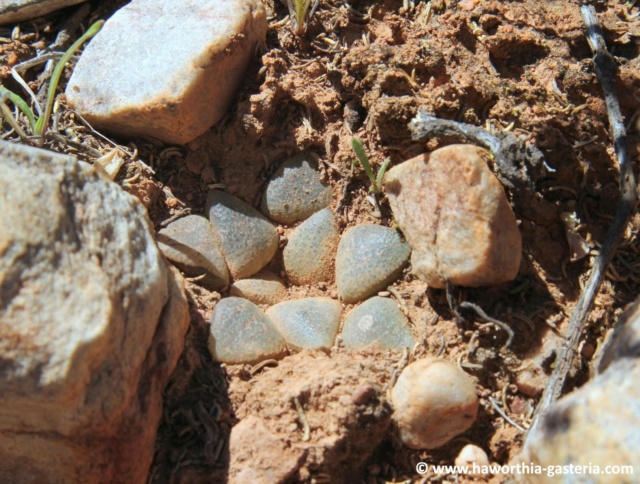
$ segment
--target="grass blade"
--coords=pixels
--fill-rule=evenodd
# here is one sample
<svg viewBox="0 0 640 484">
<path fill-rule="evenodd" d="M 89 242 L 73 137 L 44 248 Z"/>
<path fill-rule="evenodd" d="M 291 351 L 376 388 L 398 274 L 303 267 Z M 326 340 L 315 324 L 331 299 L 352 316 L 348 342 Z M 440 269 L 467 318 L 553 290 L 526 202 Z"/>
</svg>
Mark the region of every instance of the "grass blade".
<svg viewBox="0 0 640 484">
<path fill-rule="evenodd" d="M 85 42 L 97 34 L 104 24 L 103 19 L 94 23 L 64 54 L 55 66 L 50 82 L 48 90 L 46 104 L 44 113 L 38 119 L 34 132 L 35 136 L 42 136 L 48 124 L 51 114 L 58 84 L 63 71 L 66 64 L 71 57 L 81 46 Z"/>
</svg>

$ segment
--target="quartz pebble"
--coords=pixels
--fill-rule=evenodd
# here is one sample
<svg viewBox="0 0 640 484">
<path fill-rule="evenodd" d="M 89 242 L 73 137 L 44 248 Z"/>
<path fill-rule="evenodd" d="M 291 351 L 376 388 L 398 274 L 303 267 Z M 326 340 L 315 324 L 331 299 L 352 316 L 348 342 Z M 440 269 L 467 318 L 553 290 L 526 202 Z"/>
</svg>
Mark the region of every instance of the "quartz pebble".
<svg viewBox="0 0 640 484">
<path fill-rule="evenodd" d="M 215 360 L 224 363 L 256 363 L 266 359 L 283 357 L 286 351 L 284 341 L 270 319 L 254 304 L 244 299 L 236 297 L 227 297 L 216 304 L 211 317 L 209 348 Z"/>
<path fill-rule="evenodd" d="M 234 282 L 230 289 L 230 295 L 244 298 L 258 305 L 274 305 L 281 301 L 287 296 L 287 292 L 282 280 L 272 273 L 267 271 L 263 271 L 254 277 L 247 279 L 242 279 Z"/>
<path fill-rule="evenodd" d="M 300 153 L 283 163 L 273 175 L 264 192 L 261 203 L 261 211 L 273 220 L 285 224 L 290 224 L 307 218 L 314 213 L 330 205 L 332 198 L 331 190 L 321 180 L 316 161 L 307 153 Z"/>
<path fill-rule="evenodd" d="M 86 0 L 3 0 L 0 4 L 0 25 L 12 24 L 39 17 L 63 8 L 84 2 Z"/>
<path fill-rule="evenodd" d="M 391 392 L 392 402 L 394 409 L 393 417 L 398 429 L 401 441 L 408 447 L 415 449 L 432 449 L 442 446 L 471 427 L 476 419 L 478 408 L 478 400 L 474 384 L 468 376 L 453 363 L 442 359 L 432 358 L 425 358 L 412 363 L 403 370 Z"/>
<path fill-rule="evenodd" d="M 372 224 L 362 224 L 351 228 L 344 233 L 339 244 L 336 259 L 336 279 L 338 291 L 341 299 L 348 303 L 360 301 L 382 289 L 397 278 L 406 264 L 410 253 L 410 249 L 407 243 L 402 240 L 396 231 L 390 228 Z"/>
<path fill-rule="evenodd" d="M 383 349 L 400 349 L 414 346 L 415 340 L 408 326 L 404 316 L 398 307 L 397 303 L 391 299 L 377 296 L 369 299 L 353 310 L 346 317 L 342 330 L 341 336 L 346 348 L 361 348 L 376 343 Z"/>
<path fill-rule="evenodd" d="M 226 263 L 214 236 L 211 225 L 207 218 L 197 215 L 189 215 L 171 223 L 165 228 L 159 231 L 157 238 L 158 244 L 163 254 L 188 276 L 198 276 L 204 273 L 205 277 L 202 279 L 202 283 L 216 289 L 225 288 L 229 282 L 229 275 Z"/>
<path fill-rule="evenodd" d="M 263 4 L 260 0 L 133 0 L 114 14 L 85 49 L 66 88 L 66 97 L 71 107 L 79 112 L 94 127 L 129 137 L 151 136 L 168 143 L 185 144 L 202 134 L 224 116 L 232 102 L 257 45 L 265 39 L 268 25 Z"/>
<path fill-rule="evenodd" d="M 295 300 L 282 302 L 268 309 L 265 314 L 271 319 L 286 341 L 288 345 L 295 349 L 328 349 L 333 345 L 338 331 L 341 307 L 339 302 L 329 298 L 321 297 L 311 297 Z"/>
<path fill-rule="evenodd" d="M 488 470 L 490 463 L 487 455 L 483 449 L 473 444 L 466 444 L 461 450 L 454 462 L 455 465 L 459 467 L 466 467 L 468 471 L 466 475 L 477 477 L 481 477 L 489 474 L 488 472 L 483 474 L 482 469 Z M 479 469 L 479 472 L 473 472 L 474 466 Z"/>
<path fill-rule="evenodd" d="M 277 251 L 279 238 L 276 229 L 257 210 L 230 194 L 217 190 L 211 190 L 207 198 L 206 212 L 213 227 L 215 235 L 221 248 L 230 271 L 234 279 L 240 279 L 248 277 L 256 273 L 268 263 Z"/>
<path fill-rule="evenodd" d="M 283 252 L 283 261 L 286 272 L 291 282 L 297 285 L 311 284 L 321 282 L 331 282 L 334 275 L 334 264 L 335 254 L 339 241 L 339 231 L 334 215 L 328 207 L 313 215 L 294 230 L 289 237 L 288 243 Z"/>
<path fill-rule="evenodd" d="M 456 285 L 475 287 L 500 284 L 513 280 L 518 272 L 521 259 L 521 237 L 515 217 L 500 183 L 487 166 L 485 150 L 469 145 L 451 145 L 411 159 L 393 168 L 386 174 L 384 186 L 396 221 L 406 237 L 412 249 L 412 271 L 434 288 L 444 288 L 447 280 Z"/>
</svg>

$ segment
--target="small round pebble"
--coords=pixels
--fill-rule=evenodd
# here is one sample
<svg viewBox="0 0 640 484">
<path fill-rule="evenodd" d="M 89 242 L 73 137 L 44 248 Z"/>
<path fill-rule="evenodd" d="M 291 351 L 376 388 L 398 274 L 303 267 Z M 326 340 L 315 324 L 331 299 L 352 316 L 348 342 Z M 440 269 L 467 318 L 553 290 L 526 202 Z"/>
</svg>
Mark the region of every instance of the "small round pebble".
<svg viewBox="0 0 640 484">
<path fill-rule="evenodd" d="M 478 472 L 474 473 L 472 472 L 474 465 L 481 469 L 483 467 L 487 468 L 490 464 L 488 457 L 483 449 L 473 444 L 466 444 L 461 450 L 454 462 L 455 465 L 461 467 L 466 467 L 470 470 L 466 474 L 475 477 L 481 477 L 486 475 L 489 473 Z"/>
<path fill-rule="evenodd" d="M 478 399 L 475 386 L 467 374 L 452 363 L 439 358 L 425 358 L 412 363 L 403 370 L 391 392 L 392 404 L 394 408 L 393 417 L 398 429 L 401 441 L 408 447 L 415 449 L 434 449 L 442 446 L 471 427 L 476 419 L 478 408 Z"/>
<path fill-rule="evenodd" d="M 264 192 L 261 202 L 261 211 L 270 218 L 275 221 L 286 224 L 290 224 L 307 218 L 314 213 L 330 205 L 332 198 L 331 190 L 326 184 L 322 182 L 316 161 L 307 153 L 300 153 L 283 163 L 273 175 Z"/>
<path fill-rule="evenodd" d="M 342 331 L 342 340 L 347 348 L 361 348 L 376 343 L 383 349 L 401 349 L 405 347 L 413 348 L 415 340 L 408 326 L 404 316 L 398 307 L 397 303 L 391 299 L 377 296 L 369 299 L 351 311 L 346 317 Z"/>
<path fill-rule="evenodd" d="M 198 276 L 205 274 L 202 283 L 215 289 L 225 288 L 229 282 L 229 274 L 225 260 L 214 236 L 211 224 L 206 218 L 198 215 L 188 215 L 171 223 L 165 228 L 159 231 L 157 238 L 158 246 L 166 257 L 188 276 Z"/>
<path fill-rule="evenodd" d="M 284 340 L 271 321 L 258 307 L 249 301 L 238 297 L 227 297 L 216 304 L 211 317 L 211 324 L 209 342 L 209 348 L 215 360 L 224 363 L 256 363 L 263 360 L 273 358 L 279 358 L 285 355 L 286 349 Z"/>
<path fill-rule="evenodd" d="M 383 226 L 371 224 L 360 224 L 347 230 L 343 235 L 339 244 L 336 259 L 336 281 L 339 295 L 344 302 L 349 303 L 360 301 L 386 287 L 398 277 L 406 264 L 410 253 L 409 245 L 403 241 L 395 230 Z"/>
<path fill-rule="evenodd" d="M 271 307 L 266 311 L 266 315 L 271 319 L 289 346 L 295 349 L 328 349 L 333 345 L 338 331 L 341 308 L 340 302 L 324 297 L 312 297 L 283 302 Z"/>
<path fill-rule="evenodd" d="M 294 230 L 289 237 L 288 243 L 283 252 L 283 261 L 285 269 L 290 281 L 296 285 L 312 284 L 322 282 L 329 282 L 333 279 L 335 254 L 340 238 L 338 226 L 333 213 L 328 207 L 313 215 Z"/>
<path fill-rule="evenodd" d="M 274 226 L 252 207 L 236 197 L 219 190 L 211 190 L 207 196 L 206 211 L 230 271 L 234 279 L 240 279 L 248 277 L 256 273 L 268 263 L 277 251 L 279 239 L 278 234 Z"/>
<path fill-rule="evenodd" d="M 233 283 L 230 289 L 230 295 L 247 299 L 255 304 L 272 305 L 276 304 L 282 300 L 287 296 L 287 292 L 282 280 L 272 273 L 264 270 L 252 278 L 239 280 Z"/>
</svg>

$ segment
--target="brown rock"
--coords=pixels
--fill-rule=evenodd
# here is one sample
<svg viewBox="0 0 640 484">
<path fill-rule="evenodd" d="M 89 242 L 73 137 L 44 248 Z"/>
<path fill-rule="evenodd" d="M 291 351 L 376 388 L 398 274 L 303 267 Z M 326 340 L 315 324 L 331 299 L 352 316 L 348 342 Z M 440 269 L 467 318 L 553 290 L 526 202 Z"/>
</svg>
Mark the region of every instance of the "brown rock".
<svg viewBox="0 0 640 484">
<path fill-rule="evenodd" d="M 0 404 L 0 482 L 145 482 L 153 456 L 156 431 L 162 415 L 162 390 L 181 353 L 189 318 L 182 277 L 168 266 L 155 244 L 152 226 L 141 203 L 114 183 L 103 180 L 89 165 L 66 156 L 0 140 L 0 228 Z"/>
<path fill-rule="evenodd" d="M 434 358 L 425 358 L 412 363 L 403 370 L 391 393 L 394 410 L 393 418 L 397 425 L 401 441 L 407 446 L 414 449 L 432 449 L 442 446 L 471 427 L 475 420 L 478 409 L 478 398 L 476 394 L 475 386 L 468 376 L 454 364 L 445 360 Z"/>
<path fill-rule="evenodd" d="M 499 284 L 513 280 L 518 273 L 521 257 L 521 237 L 514 214 L 509 204 L 502 186 L 487 166 L 487 156 L 485 150 L 469 145 L 451 145 L 409 160 L 390 170 L 385 177 L 385 186 L 394 216 L 411 247 L 413 272 L 434 288 L 445 288 L 447 279 L 455 285 L 474 287 Z"/>
<path fill-rule="evenodd" d="M 230 467 L 229 484 L 243 484 L 247 483 L 260 484 L 276 484 L 286 482 L 298 469 L 305 454 L 304 448 L 290 448 L 287 441 L 271 433 L 260 418 L 253 416 L 249 416 L 240 422 L 232 429 L 230 439 Z M 258 441 L 259 447 L 255 446 Z"/>
</svg>

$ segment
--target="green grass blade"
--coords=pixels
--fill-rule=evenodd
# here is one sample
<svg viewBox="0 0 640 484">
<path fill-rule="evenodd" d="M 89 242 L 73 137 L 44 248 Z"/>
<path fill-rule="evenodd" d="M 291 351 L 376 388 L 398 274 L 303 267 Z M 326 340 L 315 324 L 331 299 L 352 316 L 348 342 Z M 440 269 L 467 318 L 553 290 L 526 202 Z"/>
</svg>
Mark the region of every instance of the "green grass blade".
<svg viewBox="0 0 640 484">
<path fill-rule="evenodd" d="M 28 120 L 30 125 L 31 129 L 34 130 L 36 123 L 34 115 L 32 111 L 26 102 L 20 96 L 5 88 L 4 86 L 0 85 L 0 98 L 4 95 L 8 95 L 8 99 L 24 113 Z"/>
<path fill-rule="evenodd" d="M 372 184 L 374 187 L 376 183 L 376 179 L 374 174 L 363 146 L 359 139 L 354 137 L 351 141 L 352 148 L 356 155 L 360 163 L 364 169 Z"/>
<path fill-rule="evenodd" d="M 85 42 L 97 34 L 104 24 L 103 19 L 94 23 L 64 54 L 55 66 L 50 82 L 47 95 L 45 110 L 38 120 L 34 131 L 36 136 L 42 136 L 48 124 L 51 115 L 57 87 L 61 76 L 65 66 L 71 57 L 81 46 Z"/>
<path fill-rule="evenodd" d="M 384 176 L 389 165 L 391 160 L 390 158 L 386 158 L 383 163 L 379 169 L 376 179 L 376 182 L 377 190 L 381 192 L 382 190 L 382 184 Z"/>
</svg>

